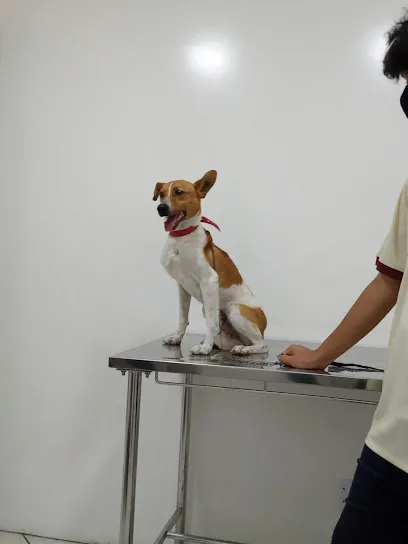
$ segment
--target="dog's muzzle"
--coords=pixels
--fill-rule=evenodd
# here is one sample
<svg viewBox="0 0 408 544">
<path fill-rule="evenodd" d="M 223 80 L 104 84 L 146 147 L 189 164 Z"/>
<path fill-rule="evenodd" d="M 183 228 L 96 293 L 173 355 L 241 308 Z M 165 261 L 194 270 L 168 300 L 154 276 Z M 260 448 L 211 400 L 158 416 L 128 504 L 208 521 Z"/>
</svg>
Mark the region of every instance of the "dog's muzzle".
<svg viewBox="0 0 408 544">
<path fill-rule="evenodd" d="M 160 204 L 157 208 L 158 213 L 160 217 L 170 216 L 170 209 L 168 205 L 166 204 Z"/>
</svg>

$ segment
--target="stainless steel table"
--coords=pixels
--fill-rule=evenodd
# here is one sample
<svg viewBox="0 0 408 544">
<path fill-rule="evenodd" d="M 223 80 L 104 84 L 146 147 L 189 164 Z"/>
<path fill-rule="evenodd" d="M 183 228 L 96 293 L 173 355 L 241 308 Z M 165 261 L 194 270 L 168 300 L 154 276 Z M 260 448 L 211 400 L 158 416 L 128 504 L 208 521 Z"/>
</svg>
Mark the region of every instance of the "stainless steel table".
<svg viewBox="0 0 408 544">
<path fill-rule="evenodd" d="M 158 340 L 109 358 L 109 366 L 128 374 L 127 411 L 126 418 L 125 447 L 120 533 L 119 544 L 132 544 L 133 538 L 141 394 L 143 373 L 148 377 L 154 372 L 156 384 L 183 387 L 177 499 L 177 508 L 160 532 L 154 544 L 161 544 L 167 539 L 184 542 L 195 542 L 199 544 L 237 544 L 186 533 L 186 508 L 192 389 L 196 387 L 239 391 L 249 393 L 315 397 L 333 401 L 369 404 L 377 404 L 381 391 L 387 350 L 378 348 L 356 347 L 339 360 L 344 366 L 331 365 L 326 371 L 301 371 L 282 367 L 277 361 L 277 355 L 291 343 L 286 341 L 268 341 L 270 351 L 268 355 L 235 356 L 227 352 L 216 351 L 206 357 L 189 356 L 189 348 L 200 342 L 200 337 L 187 334 L 181 347 L 165 346 Z M 182 375 L 181 381 L 162 381 L 160 373 Z M 366 368 L 360 368 L 352 365 L 358 365 Z"/>
</svg>

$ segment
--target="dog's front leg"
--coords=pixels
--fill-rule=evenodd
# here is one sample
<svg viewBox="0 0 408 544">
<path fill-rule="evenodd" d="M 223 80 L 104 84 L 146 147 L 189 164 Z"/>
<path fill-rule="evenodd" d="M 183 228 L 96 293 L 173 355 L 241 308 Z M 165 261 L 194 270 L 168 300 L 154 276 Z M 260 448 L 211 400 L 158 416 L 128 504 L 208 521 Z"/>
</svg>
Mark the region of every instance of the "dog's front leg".
<svg viewBox="0 0 408 544">
<path fill-rule="evenodd" d="M 215 337 L 219 334 L 219 284 L 218 275 L 214 273 L 208 278 L 204 280 L 200 283 L 207 329 L 207 333 L 203 343 L 191 349 L 191 354 L 196 355 L 208 355 L 213 349 Z"/>
<path fill-rule="evenodd" d="M 164 340 L 164 344 L 171 345 L 180 345 L 183 338 L 188 325 L 188 319 L 191 300 L 191 295 L 178 283 L 179 295 L 179 324 L 177 330 L 174 334 L 167 336 Z"/>
</svg>

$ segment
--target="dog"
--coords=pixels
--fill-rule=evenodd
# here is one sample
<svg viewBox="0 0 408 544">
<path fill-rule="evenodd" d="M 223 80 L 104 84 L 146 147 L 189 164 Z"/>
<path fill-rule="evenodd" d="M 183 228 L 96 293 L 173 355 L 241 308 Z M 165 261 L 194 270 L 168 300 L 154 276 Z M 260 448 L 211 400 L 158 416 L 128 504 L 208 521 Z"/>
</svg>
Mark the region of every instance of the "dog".
<svg viewBox="0 0 408 544">
<path fill-rule="evenodd" d="M 237 268 L 227 253 L 215 245 L 211 235 L 201 224 L 206 223 L 218 228 L 216 224 L 201 215 L 201 200 L 205 198 L 216 182 L 217 174 L 216 170 L 211 170 L 195 183 L 181 180 L 156 184 L 153 197 L 154 201 L 160 200 L 157 210 L 159 215 L 165 219 L 165 231 L 169 234 L 161 258 L 161 263 L 169 275 L 177 281 L 179 294 L 179 323 L 176 332 L 165 338 L 164 343 L 168 345 L 180 345 L 187 328 L 191 297 L 203 304 L 203 312 L 206 322 L 206 336 L 201 344 L 192 348 L 191 355 L 209 355 L 214 348 L 231 351 L 237 355 L 267 353 L 268 349 L 264 342 L 264 333 L 267 326 L 267 319 L 251 291 L 244 282 Z"/>
</svg>

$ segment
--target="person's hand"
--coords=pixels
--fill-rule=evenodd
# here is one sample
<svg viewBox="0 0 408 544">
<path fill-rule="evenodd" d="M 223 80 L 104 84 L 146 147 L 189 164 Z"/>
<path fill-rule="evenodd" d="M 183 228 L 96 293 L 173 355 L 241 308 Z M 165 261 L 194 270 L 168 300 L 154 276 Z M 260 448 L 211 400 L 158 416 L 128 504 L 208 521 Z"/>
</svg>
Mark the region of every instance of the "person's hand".
<svg viewBox="0 0 408 544">
<path fill-rule="evenodd" d="M 300 345 L 292 345 L 285 350 L 278 357 L 279 362 L 287 366 L 300 369 L 317 369 L 321 370 L 329 366 L 319 359 L 319 355 L 317 350 L 312 350 Z"/>
</svg>

